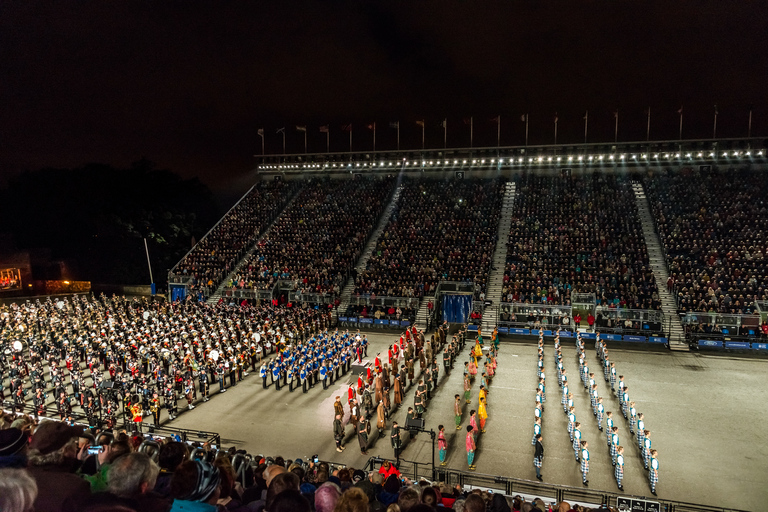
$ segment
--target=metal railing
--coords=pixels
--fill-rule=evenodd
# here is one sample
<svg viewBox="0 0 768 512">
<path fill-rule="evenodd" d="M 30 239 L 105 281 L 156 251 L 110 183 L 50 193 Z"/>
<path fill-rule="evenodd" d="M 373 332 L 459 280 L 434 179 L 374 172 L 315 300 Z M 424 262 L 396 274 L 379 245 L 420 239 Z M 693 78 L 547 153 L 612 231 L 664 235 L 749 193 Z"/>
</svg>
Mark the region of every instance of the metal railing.
<svg viewBox="0 0 768 512">
<path fill-rule="evenodd" d="M 761 336 L 761 316 L 753 314 L 745 315 L 720 313 L 714 312 L 688 312 L 681 319 L 682 327 L 688 332 L 698 334 L 705 336 L 715 335 L 736 336 Z M 694 330 L 693 326 L 697 327 L 701 326 L 701 330 Z"/>
<path fill-rule="evenodd" d="M 620 498 L 656 502 L 660 504 L 660 510 L 667 512 L 745 512 L 739 509 L 724 507 L 718 507 L 626 494 L 618 494 L 608 491 L 588 489 L 555 484 L 542 483 L 525 479 L 479 473 L 436 467 L 433 475 L 431 464 L 401 460 L 399 469 L 403 475 L 415 480 L 423 478 L 432 481 L 443 482 L 452 487 L 458 485 L 462 487 L 477 487 L 497 491 L 509 496 L 520 494 L 539 496 L 546 501 L 592 504 L 606 504 L 612 507 L 617 507 Z M 383 458 L 372 457 L 366 464 L 365 469 L 371 471 L 382 465 Z"/>
</svg>

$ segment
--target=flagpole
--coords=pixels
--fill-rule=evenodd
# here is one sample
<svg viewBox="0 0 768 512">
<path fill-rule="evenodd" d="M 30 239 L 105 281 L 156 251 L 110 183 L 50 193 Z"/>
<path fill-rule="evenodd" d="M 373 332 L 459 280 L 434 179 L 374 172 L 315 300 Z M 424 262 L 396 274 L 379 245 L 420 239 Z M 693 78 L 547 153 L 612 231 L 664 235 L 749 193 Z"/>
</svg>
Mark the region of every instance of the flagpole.
<svg viewBox="0 0 768 512">
<path fill-rule="evenodd" d="M 527 147 L 528 143 L 529 125 L 529 114 L 526 113 L 525 116 L 525 144 Z"/>
<path fill-rule="evenodd" d="M 352 151 L 352 127 L 350 124 L 349 137 L 349 148 L 350 154 Z"/>
<path fill-rule="evenodd" d="M 679 132 L 679 139 L 682 140 L 683 119 L 683 115 L 682 106 L 679 112 L 680 113 Z"/>
<path fill-rule="evenodd" d="M 650 129 L 651 113 L 651 109 L 652 108 L 648 107 L 647 112 L 647 126 L 646 137 L 646 141 L 649 141 Z"/>
<path fill-rule="evenodd" d="M 715 105 L 714 115 L 713 134 L 713 139 L 716 139 L 717 119 L 718 114 L 717 105 Z"/>
<path fill-rule="evenodd" d="M 557 142 L 557 130 L 558 118 L 556 113 L 554 121 L 554 143 L 556 146 Z"/>
<path fill-rule="evenodd" d="M 585 126 L 584 133 L 584 142 L 587 143 L 588 125 L 588 110 L 587 110 L 584 117 L 585 123 L 584 128 Z"/>
<path fill-rule="evenodd" d="M 444 148 L 447 148 L 447 118 L 444 118 L 443 124 L 444 132 Z"/>
<path fill-rule="evenodd" d="M 327 132 L 326 130 L 327 146 L 327 153 L 331 152 L 330 151 L 329 146 L 329 141 L 330 125 Z"/>
<path fill-rule="evenodd" d="M 261 139 L 261 143 L 262 155 L 263 157 L 265 153 L 265 148 L 264 133 L 263 129 L 261 129 L 257 132 Z"/>
<path fill-rule="evenodd" d="M 500 116 L 501 115 L 497 116 L 497 147 L 500 147 Z"/>
<path fill-rule="evenodd" d="M 375 153 L 376 149 L 376 124 L 374 121 L 373 126 L 373 150 Z"/>
<path fill-rule="evenodd" d="M 305 127 L 304 133 L 304 137 L 305 155 L 307 152 L 307 132 Z"/>
<path fill-rule="evenodd" d="M 285 130 L 284 128 L 282 132 L 283 144 L 283 154 L 286 154 L 286 139 Z"/>
<path fill-rule="evenodd" d="M 752 117 L 752 109 L 749 110 L 748 127 L 748 138 L 751 138 Z"/>
<path fill-rule="evenodd" d="M 615 112 L 615 135 L 614 140 L 615 144 L 617 142 L 618 130 L 618 121 L 619 117 L 618 108 Z"/>
<path fill-rule="evenodd" d="M 400 125 L 398 120 L 397 125 L 397 149 L 399 152 L 400 146 Z"/>
<path fill-rule="evenodd" d="M 426 148 L 425 147 L 425 121 L 422 121 L 422 125 L 421 123 L 422 129 L 422 149 Z"/>
<path fill-rule="evenodd" d="M 473 118 L 471 115 L 470 120 L 470 148 L 474 147 L 473 146 Z"/>
</svg>

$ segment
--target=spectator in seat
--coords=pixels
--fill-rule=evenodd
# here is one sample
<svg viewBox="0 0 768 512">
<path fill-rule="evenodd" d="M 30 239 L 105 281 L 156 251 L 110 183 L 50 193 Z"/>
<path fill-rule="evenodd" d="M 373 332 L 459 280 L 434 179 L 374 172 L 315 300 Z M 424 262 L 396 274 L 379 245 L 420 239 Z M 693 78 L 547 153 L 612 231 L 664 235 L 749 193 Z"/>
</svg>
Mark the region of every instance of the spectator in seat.
<svg viewBox="0 0 768 512">
<path fill-rule="evenodd" d="M 90 496 L 90 484 L 75 474 L 81 464 L 77 459 L 77 439 L 83 435 L 83 427 L 70 426 L 65 423 L 56 421 L 44 421 L 38 427 L 32 437 L 29 452 L 29 473 L 38 485 L 38 493 L 34 508 L 39 511 L 52 512 L 63 511 L 66 502 L 68 510 L 75 509 Z"/>
<path fill-rule="evenodd" d="M 162 496 L 170 497 L 170 482 L 177 467 L 189 458 L 189 452 L 187 443 L 171 441 L 161 446 L 158 458 L 160 470 L 154 490 Z"/>
<path fill-rule="evenodd" d="M 183 462 L 175 471 L 170 484 L 171 495 L 174 499 L 170 512 L 218 512 L 216 504 L 220 496 L 220 474 L 218 469 L 212 465 L 201 460 Z"/>
<path fill-rule="evenodd" d="M 25 469 L 7 467 L 0 470 L 0 510 L 4 512 L 32 512 L 34 503 L 38 492 L 37 484 L 35 481 Z M 1 451 L 4 447 L 0 446 Z"/>
<path fill-rule="evenodd" d="M 163 497 L 153 491 L 160 468 L 145 453 L 128 453 L 117 458 L 110 464 L 107 472 L 108 486 L 107 491 L 92 494 L 78 512 L 94 512 L 103 510 L 106 506 L 122 506 L 137 512 L 167 512 L 171 505 L 170 500 Z"/>
</svg>

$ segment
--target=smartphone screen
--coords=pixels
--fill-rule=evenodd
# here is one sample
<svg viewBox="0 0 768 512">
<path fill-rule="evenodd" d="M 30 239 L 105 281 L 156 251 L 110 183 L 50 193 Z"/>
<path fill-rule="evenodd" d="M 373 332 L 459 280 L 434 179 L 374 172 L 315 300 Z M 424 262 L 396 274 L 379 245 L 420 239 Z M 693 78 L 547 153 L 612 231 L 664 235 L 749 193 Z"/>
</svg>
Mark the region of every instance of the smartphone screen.
<svg viewBox="0 0 768 512">
<path fill-rule="evenodd" d="M 99 454 L 103 452 L 104 448 L 103 446 L 89 446 L 87 450 L 88 454 L 90 455 L 94 455 Z"/>
</svg>

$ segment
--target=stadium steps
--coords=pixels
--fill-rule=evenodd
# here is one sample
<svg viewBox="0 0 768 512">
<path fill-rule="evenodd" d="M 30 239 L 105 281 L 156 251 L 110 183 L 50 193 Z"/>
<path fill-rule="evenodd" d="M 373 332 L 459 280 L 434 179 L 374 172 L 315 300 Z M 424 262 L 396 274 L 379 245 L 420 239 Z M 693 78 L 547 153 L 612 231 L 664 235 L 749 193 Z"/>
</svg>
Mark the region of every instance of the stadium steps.
<svg viewBox="0 0 768 512">
<path fill-rule="evenodd" d="M 506 261 L 507 248 L 514 206 L 516 186 L 515 182 L 507 182 L 503 197 L 497 235 L 497 241 L 493 256 L 486 289 L 486 299 L 493 302 L 483 313 L 482 330 L 490 333 L 496 326 L 499 310 L 499 305 L 502 300 L 502 292 Z"/>
<path fill-rule="evenodd" d="M 281 212 L 274 219 L 258 238 L 256 241 L 237 263 L 234 268 L 221 282 L 214 293 L 208 298 L 207 303 L 210 304 L 216 304 L 223 295 L 226 285 L 235 274 L 241 269 L 245 262 L 253 253 L 261 241 L 267 236 L 274 225 L 291 206 L 303 187 L 300 187 L 285 205 Z"/>
<path fill-rule="evenodd" d="M 632 187 L 635 195 L 636 203 L 649 258 L 651 268 L 655 276 L 660 300 L 662 305 L 662 309 L 667 319 L 671 319 L 669 346 L 673 350 L 687 351 L 688 347 L 685 341 L 684 331 L 679 317 L 675 297 L 666 289 L 666 283 L 669 276 L 666 265 L 666 260 L 651 212 L 650 205 L 641 182 L 632 181 Z"/>
<path fill-rule="evenodd" d="M 356 266 L 356 270 L 360 272 L 364 271 L 369 260 L 383 231 L 392 215 L 398 203 L 404 185 L 400 184 L 396 188 L 392 195 L 389 203 L 382 214 L 375 230 L 370 237 L 368 242 L 361 256 L 358 260 Z M 350 276 L 339 297 L 340 303 L 337 311 L 345 312 L 350 303 L 351 297 L 354 290 L 355 280 L 353 276 Z"/>
<path fill-rule="evenodd" d="M 425 335 L 429 333 L 427 331 L 428 321 L 428 313 L 429 313 L 427 305 L 431 299 L 434 305 L 435 298 L 433 293 L 432 295 L 426 295 L 420 299 L 419 306 L 416 316 L 415 324 L 417 328 L 424 331 Z"/>
</svg>

